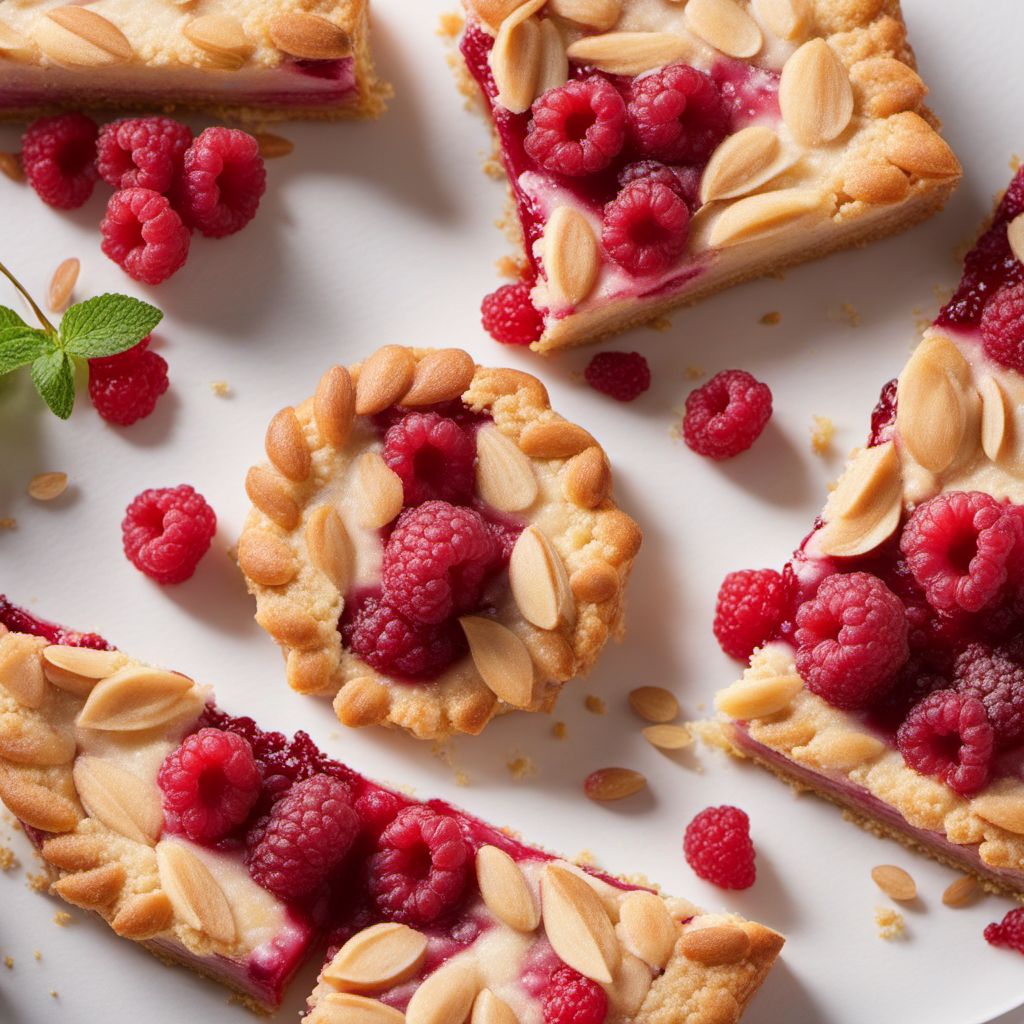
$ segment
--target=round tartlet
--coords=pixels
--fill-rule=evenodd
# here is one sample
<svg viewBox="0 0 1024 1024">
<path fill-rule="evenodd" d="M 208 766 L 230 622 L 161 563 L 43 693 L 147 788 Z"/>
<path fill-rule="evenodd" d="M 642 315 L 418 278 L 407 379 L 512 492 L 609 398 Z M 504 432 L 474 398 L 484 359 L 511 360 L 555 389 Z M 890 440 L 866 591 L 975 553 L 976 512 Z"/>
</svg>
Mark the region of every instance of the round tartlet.
<svg viewBox="0 0 1024 1024">
<path fill-rule="evenodd" d="M 613 503 L 611 469 L 604 451 L 587 431 L 554 413 L 543 383 L 521 371 L 479 367 L 465 351 L 418 349 L 387 345 L 352 367 L 333 366 L 322 376 L 314 396 L 273 416 L 264 441 L 268 462 L 249 469 L 245 487 L 253 506 L 238 544 L 238 560 L 257 603 L 256 621 L 281 645 L 286 657 L 288 682 L 298 692 L 333 695 L 338 719 L 348 726 L 391 725 L 432 740 L 457 732 L 478 734 L 495 715 L 510 709 L 550 710 L 563 683 L 591 668 L 608 638 L 623 633 L 624 587 L 642 536 L 638 525 Z M 405 412 L 454 410 L 473 420 L 466 428 L 476 447 L 472 505 L 517 535 L 507 567 L 491 577 L 479 608 L 458 617 L 469 651 L 431 680 L 413 680 L 378 671 L 343 645 L 340 625 L 347 601 L 379 586 L 387 536 L 406 504 L 402 481 L 383 459 L 383 423 Z"/>
</svg>

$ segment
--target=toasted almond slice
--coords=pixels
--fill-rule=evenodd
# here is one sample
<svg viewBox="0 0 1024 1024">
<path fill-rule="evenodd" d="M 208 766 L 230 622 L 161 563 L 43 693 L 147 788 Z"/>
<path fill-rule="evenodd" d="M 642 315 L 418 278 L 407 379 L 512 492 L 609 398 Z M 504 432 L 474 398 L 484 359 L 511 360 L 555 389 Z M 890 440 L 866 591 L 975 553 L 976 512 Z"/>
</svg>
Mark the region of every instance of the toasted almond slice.
<svg viewBox="0 0 1024 1024">
<path fill-rule="evenodd" d="M 302 428 L 292 407 L 286 407 L 275 415 L 268 426 L 265 437 L 265 449 L 270 462 L 284 477 L 295 482 L 302 482 L 309 476 L 311 469 L 311 459 Z"/>
<path fill-rule="evenodd" d="M 541 57 L 536 92 L 539 97 L 551 89 L 560 87 L 567 82 L 569 71 L 569 65 L 565 41 L 558 24 L 554 19 L 546 18 L 539 21 Z"/>
<path fill-rule="evenodd" d="M 575 604 L 564 563 L 547 536 L 535 526 L 531 525 L 522 531 L 513 548 L 509 564 L 509 580 L 514 599 L 520 612 L 527 621 L 541 629 L 552 630 L 565 622 L 571 622 L 575 616 Z"/>
<path fill-rule="evenodd" d="M 638 890 L 628 894 L 623 900 L 620 909 L 620 927 L 626 948 L 656 970 L 663 968 L 671 955 L 677 938 L 677 926 L 663 900 L 653 892 Z"/>
<path fill-rule="evenodd" d="M 44 860 L 49 864 L 62 870 L 77 871 L 87 870 L 98 866 L 106 860 L 109 854 L 109 837 L 99 834 L 70 833 L 45 839 L 40 850 Z"/>
<path fill-rule="evenodd" d="M 809 761 L 818 767 L 844 771 L 849 771 L 877 758 L 887 749 L 883 742 L 871 734 L 843 727 L 829 727 L 817 732 L 806 746 L 796 751 L 801 761 Z"/>
<path fill-rule="evenodd" d="M 266 160 L 280 158 L 291 154 L 295 147 L 291 140 L 276 134 L 267 132 L 255 132 L 254 136 L 258 142 L 260 156 Z"/>
<path fill-rule="evenodd" d="M 10 762 L 37 767 L 53 766 L 67 764 L 74 758 L 76 746 L 74 738 L 71 734 L 56 728 L 37 718 L 19 714 L 0 713 L 0 757 Z"/>
<path fill-rule="evenodd" d="M 986 375 L 979 383 L 978 388 L 982 401 L 981 443 L 983 451 L 991 461 L 996 462 L 1000 460 L 1008 444 L 1012 430 L 1012 411 L 1009 407 L 1006 395 L 996 378 L 992 375 Z"/>
<path fill-rule="evenodd" d="M 244 531 L 240 537 L 237 549 L 238 564 L 247 578 L 253 582 L 265 586 L 282 586 L 290 582 L 298 573 L 298 566 L 293 552 L 285 542 L 266 530 L 255 528 L 251 528 Z"/>
<path fill-rule="evenodd" d="M 506 852 L 492 845 L 486 845 L 479 849 L 476 856 L 476 873 L 481 895 L 490 912 L 507 926 L 517 931 L 526 933 L 534 931 L 540 923 L 540 910 L 522 870 Z"/>
<path fill-rule="evenodd" d="M 1024 804 L 1014 786 L 1005 791 L 990 791 L 974 798 L 970 804 L 970 810 L 980 817 L 1016 835 L 1024 835 Z"/>
<path fill-rule="evenodd" d="M 74 829 L 81 816 L 75 804 L 52 789 L 34 782 L 27 776 L 27 770 L 0 762 L 0 797 L 7 809 L 25 824 L 49 833 L 65 833 Z"/>
<path fill-rule="evenodd" d="M 641 686 L 632 690 L 629 695 L 629 703 L 634 712 L 647 721 L 654 723 L 665 723 L 670 722 L 678 716 L 680 710 L 678 701 L 674 695 L 664 688 L 655 686 Z"/>
<path fill-rule="evenodd" d="M 477 460 L 476 475 L 477 489 L 481 498 L 495 509 L 505 512 L 521 511 L 534 504 L 539 492 L 537 481 L 529 459 L 495 424 L 486 424 L 477 433 Z"/>
<path fill-rule="evenodd" d="M 229 15 L 213 13 L 199 16 L 186 23 L 182 31 L 186 38 L 203 51 L 206 61 L 212 66 L 227 70 L 240 68 L 255 49 L 238 18 Z"/>
<path fill-rule="evenodd" d="M 34 58 L 37 54 L 35 47 L 29 40 L 4 22 L 0 21 L 0 58 L 16 61 L 26 61 Z"/>
<path fill-rule="evenodd" d="M 17 183 L 22 183 L 25 179 L 25 175 L 20 154 L 3 151 L 0 151 L 0 172 L 9 179 Z M 4 55 L 2 49 L 0 49 L 0 56 Z"/>
<path fill-rule="evenodd" d="M 85 871 L 66 875 L 53 883 L 51 890 L 68 902 L 87 910 L 103 910 L 115 902 L 123 890 L 126 880 L 126 873 L 122 864 L 114 862 Z"/>
<path fill-rule="evenodd" d="M 613 28 L 622 13 L 622 0 L 548 0 L 547 7 L 548 12 L 585 27 L 605 32 Z"/>
<path fill-rule="evenodd" d="M 80 261 L 74 257 L 69 257 L 61 262 L 56 269 L 50 283 L 47 300 L 49 309 L 53 312 L 58 313 L 63 312 L 69 303 L 80 272 Z"/>
<path fill-rule="evenodd" d="M 164 840 L 156 845 L 157 862 L 161 883 L 174 909 L 176 916 L 189 926 L 205 934 L 216 943 L 230 944 L 236 939 L 237 929 L 229 902 L 223 890 L 202 860 L 182 843 Z"/>
<path fill-rule="evenodd" d="M 343 521 L 334 508 L 325 504 L 315 508 L 308 518 L 305 533 L 307 548 L 311 561 L 331 582 L 342 594 L 346 589 L 351 578 L 355 557 L 352 543 Z"/>
<path fill-rule="evenodd" d="M 78 727 L 120 732 L 144 730 L 165 724 L 190 712 L 198 713 L 202 705 L 200 692 L 191 679 L 178 673 L 136 665 L 123 668 L 99 682 L 91 691 L 76 720 Z"/>
<path fill-rule="evenodd" d="M 687 726 L 666 724 L 657 724 L 643 728 L 642 735 L 651 745 L 660 750 L 681 750 L 693 744 L 693 735 Z"/>
<path fill-rule="evenodd" d="M 480 978 L 475 968 L 455 962 L 444 965 L 426 978 L 413 994 L 406 1010 L 406 1024 L 464 1024 L 469 1016 L 472 1006 L 481 987 Z"/>
<path fill-rule="evenodd" d="M 1007 228 L 1007 236 L 1010 244 L 1011 250 L 1018 261 L 1024 263 L 1024 214 L 1018 214 L 1009 224 Z"/>
<path fill-rule="evenodd" d="M 375 999 L 348 993 L 331 993 L 319 1002 L 305 1019 L 306 1024 L 404 1024 L 406 1018 L 401 1012 Z"/>
<path fill-rule="evenodd" d="M 538 458 L 568 458 L 578 454 L 592 446 L 596 446 L 596 442 L 591 434 L 576 424 L 560 419 L 543 421 L 533 421 L 525 427 L 520 437 L 520 448 L 528 456 Z"/>
<path fill-rule="evenodd" d="M 276 471 L 264 466 L 254 466 L 249 469 L 245 482 L 246 492 L 252 504 L 283 530 L 293 530 L 298 524 L 300 516 L 298 507 L 289 484 Z"/>
<path fill-rule="evenodd" d="M 471 384 L 475 371 L 475 364 L 471 356 L 463 350 L 451 348 L 429 352 L 417 363 L 411 386 L 402 400 L 402 405 L 411 407 L 429 405 L 459 398 Z"/>
<path fill-rule="evenodd" d="M 871 870 L 871 877 L 880 890 L 893 900 L 905 902 L 915 900 L 917 893 L 916 882 L 908 872 L 896 865 L 878 865 Z"/>
<path fill-rule="evenodd" d="M 580 601 L 596 603 L 602 603 L 610 600 L 618 594 L 620 587 L 619 573 L 608 563 L 595 561 L 586 564 L 572 574 L 570 582 L 574 596 Z"/>
<path fill-rule="evenodd" d="M 926 178 L 941 178 L 958 176 L 961 172 L 961 166 L 952 150 L 931 125 L 915 112 L 907 110 L 888 119 L 890 130 L 885 152 L 887 159 L 896 166 L 909 173 Z"/>
<path fill-rule="evenodd" d="M 526 1 L 524 0 L 468 0 L 468 6 L 492 33 L 496 33 L 504 20 Z"/>
<path fill-rule="evenodd" d="M 74 782 L 83 806 L 88 814 L 115 832 L 137 842 L 153 846 L 163 828 L 163 814 L 160 794 L 156 787 L 114 763 L 95 756 L 83 755 L 76 760 L 73 771 Z"/>
<path fill-rule="evenodd" d="M 600 253 L 596 236 L 587 218 L 572 206 L 559 206 L 552 212 L 544 229 L 544 267 L 552 294 L 557 301 L 573 306 L 577 305 L 589 295 L 596 281 L 600 267 Z"/>
<path fill-rule="evenodd" d="M 647 781 L 643 774 L 635 770 L 618 767 L 609 767 L 596 770 L 588 775 L 584 781 L 584 793 L 589 799 L 599 802 L 617 801 L 636 794 L 646 787 Z"/>
<path fill-rule="evenodd" d="M 786 708 L 803 687 L 803 681 L 798 674 L 769 676 L 762 678 L 746 676 L 718 692 L 715 699 L 716 708 L 730 717 L 743 721 L 772 715 Z"/>
<path fill-rule="evenodd" d="M 567 50 L 570 61 L 612 74 L 637 76 L 654 69 L 679 62 L 690 62 L 696 57 L 697 47 L 686 37 L 673 33 L 645 32 L 612 32 L 604 34 L 585 36 L 571 43 Z"/>
<path fill-rule="evenodd" d="M 324 373 L 319 382 L 314 397 L 314 416 L 322 442 L 338 449 L 344 447 L 351 432 L 355 410 L 355 394 L 350 375 L 346 368 L 336 365 Z"/>
<path fill-rule="evenodd" d="M 132 46 L 122 32 L 109 20 L 90 8 L 70 4 L 53 8 L 35 21 L 33 30 L 35 41 L 46 56 L 55 63 L 68 67 L 94 68 L 115 66 L 129 62 L 133 56 Z"/>
<path fill-rule="evenodd" d="M 549 863 L 545 868 L 541 879 L 542 915 L 545 932 L 552 947 L 561 960 L 591 980 L 603 984 L 611 983 L 621 961 L 621 950 L 610 919 L 601 900 L 591 887 L 577 875 Z"/>
<path fill-rule="evenodd" d="M 843 133 L 851 121 L 854 105 L 853 90 L 847 70 L 832 47 L 822 39 L 812 39 L 805 43 L 790 56 L 783 68 L 779 85 L 779 102 L 784 122 L 798 141 L 810 146 L 817 146 L 834 139 Z"/>
<path fill-rule="evenodd" d="M 719 966 L 736 963 L 746 958 L 751 946 L 751 940 L 743 928 L 728 923 L 703 927 L 685 929 L 680 942 L 680 951 L 689 959 L 708 966 Z"/>
<path fill-rule="evenodd" d="M 389 922 L 377 924 L 364 929 L 345 942 L 322 972 L 322 978 L 338 989 L 369 992 L 392 987 L 412 977 L 419 969 L 426 955 L 427 941 L 425 936 L 407 925 Z"/>
<path fill-rule="evenodd" d="M 805 218 L 823 218 L 831 213 L 835 201 L 827 193 L 813 188 L 791 188 L 741 198 L 726 208 L 712 225 L 708 243 L 715 248 L 722 248 L 771 235 Z"/>
<path fill-rule="evenodd" d="M 48 645 L 42 651 L 42 669 L 46 679 L 59 688 L 85 699 L 100 679 L 111 675 L 127 663 L 127 656 L 116 650 L 105 651 L 62 645 Z"/>
<path fill-rule="evenodd" d="M 701 199 L 703 203 L 746 195 L 765 184 L 792 164 L 794 157 L 784 155 L 776 132 L 765 125 L 754 125 L 743 129 L 725 139 L 714 152 L 704 171 L 701 181 Z"/>
<path fill-rule="evenodd" d="M 612 489 L 612 476 L 610 464 L 602 448 L 595 445 L 568 460 L 563 467 L 561 473 L 563 491 L 567 499 L 584 508 L 597 508 L 608 498 Z"/>
<path fill-rule="evenodd" d="M 40 653 L 46 646 L 41 638 L 24 634 L 9 632 L 0 636 L 0 685 L 23 706 L 34 709 L 40 708 L 45 698 L 46 684 Z"/>
<path fill-rule="evenodd" d="M 533 697 L 534 668 L 530 654 L 522 640 L 507 628 L 492 620 L 477 616 L 465 616 L 459 619 L 468 641 L 471 655 L 477 670 L 487 687 L 501 700 L 513 707 L 528 707 Z"/>
<path fill-rule="evenodd" d="M 484 988 L 478 995 L 474 1003 L 470 1020 L 470 1024 L 520 1024 L 519 1018 L 509 1005 L 500 999 L 489 989 Z"/>
<path fill-rule="evenodd" d="M 404 489 L 401 479 L 387 465 L 379 453 L 369 450 L 359 457 L 357 465 L 358 482 L 360 487 L 359 504 L 359 525 L 372 529 L 378 529 L 393 521 L 401 511 L 404 503 Z"/>
<path fill-rule="evenodd" d="M 173 919 L 173 908 L 166 894 L 160 889 L 128 897 L 123 903 L 110 923 L 116 934 L 137 941 L 143 941 L 153 937 L 169 928 Z"/>
<path fill-rule="evenodd" d="M 350 56 L 352 52 L 352 42 L 347 32 L 339 26 L 321 16 L 301 11 L 289 11 L 273 18 L 270 23 L 270 38 L 279 49 L 293 57 L 314 60 L 334 60 Z"/>
<path fill-rule="evenodd" d="M 974 898 L 979 889 L 979 883 L 973 876 L 965 875 L 953 881 L 944 891 L 942 895 L 942 902 L 947 906 L 956 908 L 964 906 Z"/>
<path fill-rule="evenodd" d="M 43 502 L 53 500 L 63 494 L 68 484 L 67 474 L 62 472 L 47 472 L 35 475 L 29 482 L 27 489 L 28 495 L 34 499 Z"/>
<path fill-rule="evenodd" d="M 689 0 L 685 8 L 686 27 L 714 47 L 727 55 L 744 59 L 752 57 L 762 48 L 763 36 L 757 23 L 748 12 L 733 0 Z"/>
<path fill-rule="evenodd" d="M 497 88 L 496 101 L 513 113 L 521 113 L 527 110 L 537 95 L 542 66 L 543 42 L 539 22 L 533 16 L 544 4 L 546 0 L 527 0 L 502 21 L 489 57 L 490 66 Z"/>
<path fill-rule="evenodd" d="M 883 204 L 899 202 L 906 198 L 910 191 L 910 180 L 904 172 L 891 164 L 873 160 L 857 160 L 847 166 L 843 175 L 842 190 L 853 199 L 872 204 Z"/>
<path fill-rule="evenodd" d="M 755 13 L 769 30 L 779 38 L 788 41 L 798 41 L 805 36 L 812 22 L 813 16 L 812 0 L 754 0 L 753 5 Z"/>
<path fill-rule="evenodd" d="M 416 362 L 412 353 L 407 347 L 396 345 L 386 345 L 376 351 L 365 360 L 361 367 L 355 389 L 355 414 L 360 415 L 373 415 L 401 401 L 408 391 L 414 379 Z"/>
</svg>

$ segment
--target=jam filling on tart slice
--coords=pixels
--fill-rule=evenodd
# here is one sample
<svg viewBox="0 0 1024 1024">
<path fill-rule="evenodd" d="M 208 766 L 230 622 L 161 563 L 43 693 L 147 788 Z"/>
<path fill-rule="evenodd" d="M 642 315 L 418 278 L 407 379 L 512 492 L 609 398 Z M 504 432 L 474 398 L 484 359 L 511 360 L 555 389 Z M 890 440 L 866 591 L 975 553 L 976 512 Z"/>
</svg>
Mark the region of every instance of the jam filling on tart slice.
<svg viewBox="0 0 1024 1024">
<path fill-rule="evenodd" d="M 533 1024 L 654 1022 L 662 1005 L 701 1006 L 706 987 L 741 1010 L 761 982 L 783 943 L 777 933 L 729 914 L 705 914 L 691 904 L 559 859 L 439 800 L 422 802 L 373 782 L 319 750 L 304 732 L 289 738 L 217 708 L 208 689 L 179 674 L 145 666 L 92 636 L 63 631 L 2 602 L 2 620 L 35 632 L 0 633 L 0 703 L 7 725 L 0 732 L 0 797 L 19 819 L 54 875 L 53 889 L 66 900 L 100 914 L 117 933 L 234 988 L 257 1007 L 274 1008 L 297 966 L 326 943 L 326 961 L 309 1002 L 309 1024 L 343 1024 L 355 1019 L 406 1022 L 496 1020 Z"/>
<path fill-rule="evenodd" d="M 988 227 L 966 258 L 962 283 L 928 330 L 898 380 L 886 385 L 872 418 L 869 444 L 854 455 L 819 519 L 761 608 L 756 649 L 743 679 L 719 694 L 719 708 L 734 719 L 729 736 L 736 745 L 910 837 L 944 858 L 966 865 L 990 882 L 1018 892 L 1024 890 L 1024 556 L 1024 493 L 1019 418 L 1024 398 L 1024 174 L 1018 172 Z"/>
</svg>

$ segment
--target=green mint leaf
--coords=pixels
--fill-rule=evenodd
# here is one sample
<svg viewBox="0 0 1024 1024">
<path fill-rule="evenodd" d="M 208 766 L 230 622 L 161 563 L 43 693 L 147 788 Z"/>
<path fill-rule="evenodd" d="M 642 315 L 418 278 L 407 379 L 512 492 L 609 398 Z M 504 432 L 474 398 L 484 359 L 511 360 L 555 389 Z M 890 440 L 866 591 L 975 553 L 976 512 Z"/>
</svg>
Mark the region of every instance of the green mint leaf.
<svg viewBox="0 0 1024 1024">
<path fill-rule="evenodd" d="M 13 327 L 25 327 L 27 326 L 21 317 L 13 310 L 7 307 L 0 306 L 0 331 Z"/>
<path fill-rule="evenodd" d="M 31 377 L 36 389 L 51 410 L 59 417 L 66 420 L 70 415 L 74 404 L 75 394 L 74 365 L 69 355 L 64 350 L 56 349 L 36 359 L 32 364 Z"/>
<path fill-rule="evenodd" d="M 71 306 L 61 320 L 59 331 L 60 344 L 69 354 L 84 358 L 94 358 L 114 355 L 133 347 L 151 332 L 162 318 L 162 312 L 155 307 L 132 297 L 116 294 L 104 294 Z"/>
<path fill-rule="evenodd" d="M 25 325 L 4 327 L 0 321 L 0 376 L 30 363 L 53 350 L 53 342 L 44 331 L 31 328 Z"/>
</svg>

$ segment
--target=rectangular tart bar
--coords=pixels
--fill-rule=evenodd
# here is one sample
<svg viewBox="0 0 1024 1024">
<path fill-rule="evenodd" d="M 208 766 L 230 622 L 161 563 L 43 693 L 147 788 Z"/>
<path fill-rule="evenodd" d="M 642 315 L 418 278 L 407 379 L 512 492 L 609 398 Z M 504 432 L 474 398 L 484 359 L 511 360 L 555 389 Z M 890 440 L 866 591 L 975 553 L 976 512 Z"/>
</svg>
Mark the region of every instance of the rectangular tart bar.
<svg viewBox="0 0 1024 1024">
<path fill-rule="evenodd" d="M 95 0 L 86 6 L 54 0 L 21 0 L 0 5 L 0 119 L 25 120 L 64 108 L 202 110 L 230 120 L 331 119 L 379 115 L 391 90 L 375 76 L 369 45 L 368 0 L 199 0 L 193 4 L 160 0 Z"/>
<path fill-rule="evenodd" d="M 290 739 L 215 708 L 210 691 L 182 675 L 141 664 L 92 635 L 74 634 L 34 618 L 0 600 L 0 797 L 20 820 L 51 871 L 54 891 L 71 903 L 96 912 L 120 935 L 233 988 L 258 1008 L 273 1009 L 293 972 L 325 935 L 329 953 L 309 1003 L 308 1023 L 453 1024 L 539 1024 L 550 1019 L 554 1002 L 578 1010 L 589 1024 L 735 1024 L 783 946 L 781 935 L 731 914 L 707 914 L 689 903 L 554 857 L 440 801 L 421 802 L 376 784 L 323 754 L 303 732 Z"/>
</svg>

